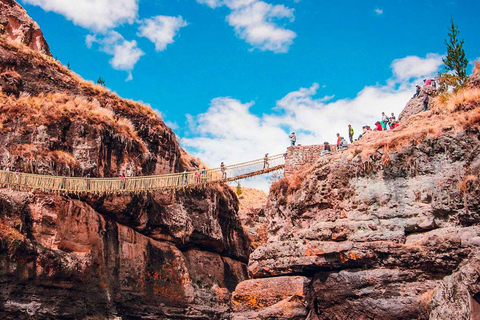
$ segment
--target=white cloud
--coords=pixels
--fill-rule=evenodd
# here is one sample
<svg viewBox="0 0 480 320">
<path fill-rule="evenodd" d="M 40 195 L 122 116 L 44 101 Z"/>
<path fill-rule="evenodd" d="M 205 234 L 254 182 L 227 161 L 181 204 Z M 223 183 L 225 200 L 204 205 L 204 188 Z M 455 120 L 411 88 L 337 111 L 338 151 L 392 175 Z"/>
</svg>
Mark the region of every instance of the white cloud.
<svg viewBox="0 0 480 320">
<path fill-rule="evenodd" d="M 187 26 L 187 22 L 183 20 L 181 16 L 176 17 L 168 16 L 158 16 L 148 19 L 141 20 L 139 30 L 138 36 L 147 38 L 155 44 L 155 51 L 164 51 L 168 45 L 174 42 L 173 38 L 175 37 L 180 28 Z"/>
<path fill-rule="evenodd" d="M 408 80 L 412 78 L 420 78 L 425 77 L 437 72 L 438 68 L 443 64 L 442 57 L 441 55 L 429 53 L 425 59 L 417 56 L 410 56 L 400 59 L 394 60 L 391 65 L 394 74 L 397 79 L 401 80 Z"/>
<path fill-rule="evenodd" d="M 292 44 L 295 37 L 296 33 L 277 24 L 277 20 L 284 19 L 294 20 L 294 10 L 282 5 L 274 5 L 258 0 L 197 0 L 197 2 L 208 5 L 212 8 L 216 8 L 222 6 L 226 6 L 232 11 L 227 17 L 227 21 L 235 30 L 238 37 L 244 40 L 255 48 L 265 51 L 272 51 L 276 53 L 287 52 Z"/>
<path fill-rule="evenodd" d="M 137 47 L 137 43 L 135 40 L 129 41 L 125 40 L 122 35 L 115 31 L 111 31 L 104 35 L 88 35 L 86 39 L 86 43 L 89 48 L 95 43 L 99 44 L 101 51 L 113 56 L 110 63 L 114 69 L 126 71 L 129 73 L 127 80 L 132 80 L 132 76 L 131 72 L 134 68 L 135 65 L 144 54 L 142 50 Z"/>
<path fill-rule="evenodd" d="M 346 137 L 348 124 L 353 125 L 357 137 L 363 125 L 371 125 L 380 118 L 382 112 L 399 114 L 413 94 L 415 82 L 421 79 L 407 76 L 399 77 L 399 70 L 394 68 L 408 63 L 413 69 L 420 68 L 436 55 L 428 55 L 426 59 L 416 57 L 411 64 L 412 56 L 396 60 L 392 65 L 393 77 L 387 80 L 386 85 L 366 86 L 352 99 L 342 99 L 330 102 L 332 96 L 316 97 L 320 86 L 316 83 L 309 87 L 290 92 L 278 101 L 268 114 L 258 115 L 249 112 L 253 102 L 243 103 L 238 100 L 227 97 L 213 99 L 210 106 L 206 112 L 195 116 L 188 116 L 189 130 L 181 142 L 190 152 L 199 157 L 212 167 L 217 167 L 220 162 L 231 164 L 263 157 L 266 152 L 273 154 L 283 153 L 289 145 L 288 133 L 292 131 L 297 133 L 298 143 L 303 145 L 320 144 L 326 141 L 336 143 L 335 134 L 338 132 Z M 266 181 L 257 179 L 244 184 L 265 189 Z M 432 76 L 437 70 L 432 68 L 427 76 Z M 423 71 L 416 74 L 427 75 Z"/>
<path fill-rule="evenodd" d="M 216 8 L 222 6 L 223 4 L 222 0 L 197 0 L 197 2 L 201 4 L 205 4 L 212 8 Z"/>
<path fill-rule="evenodd" d="M 381 15 L 384 13 L 383 9 L 377 8 L 374 10 L 376 14 Z"/>
<path fill-rule="evenodd" d="M 77 0 L 73 1 L 61 0 L 24 0 L 24 2 L 41 7 L 44 11 L 52 11 L 62 15 L 76 24 L 87 29 L 98 32 L 104 32 L 124 23 L 133 23 L 138 13 L 138 0 L 117 0 L 114 2 L 107 0 Z"/>
</svg>

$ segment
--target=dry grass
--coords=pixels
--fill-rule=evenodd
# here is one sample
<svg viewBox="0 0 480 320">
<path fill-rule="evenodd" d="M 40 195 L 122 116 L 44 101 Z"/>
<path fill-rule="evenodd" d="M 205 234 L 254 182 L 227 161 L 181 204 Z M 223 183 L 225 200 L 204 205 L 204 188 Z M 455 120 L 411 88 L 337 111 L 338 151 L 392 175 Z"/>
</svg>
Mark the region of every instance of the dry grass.
<svg viewBox="0 0 480 320">
<path fill-rule="evenodd" d="M 390 152 L 399 152 L 403 147 L 419 143 L 425 139 L 438 137 L 442 135 L 446 132 L 460 132 L 464 131 L 469 127 L 478 125 L 480 122 L 480 88 L 467 88 L 459 91 L 444 98 L 438 97 L 434 99 L 434 106 L 429 110 L 415 115 L 409 118 L 406 122 L 396 129 L 389 131 L 370 132 L 362 137 L 361 141 L 353 144 L 346 152 L 355 155 L 361 154 L 362 160 L 366 160 L 379 149 L 383 150 L 384 157 L 382 161 L 388 164 Z"/>
<path fill-rule="evenodd" d="M 474 175 L 469 175 L 464 178 L 458 185 L 460 191 L 465 193 L 465 192 L 469 191 L 470 187 L 471 187 L 472 183 L 478 180 L 478 177 Z"/>
<path fill-rule="evenodd" d="M 15 144 L 17 145 L 12 145 L 7 148 L 10 153 L 16 156 L 20 157 L 25 160 L 36 160 L 41 159 L 47 162 L 57 163 L 61 163 L 69 166 L 72 168 L 78 167 L 78 160 L 71 154 L 67 152 L 59 150 L 50 150 L 44 147 L 36 145 L 30 144 Z M 31 168 L 24 168 L 27 172 L 31 171 Z M 26 162 L 25 165 L 29 165 Z"/>
<path fill-rule="evenodd" d="M 56 93 L 50 93 L 46 95 L 42 94 L 36 97 L 31 97 L 27 95 L 23 95 L 17 99 L 11 96 L 0 94 L 0 119 L 1 129 L 6 130 L 8 127 L 12 127 L 14 123 L 22 122 L 26 124 L 24 130 L 32 129 L 41 125 L 49 126 L 63 122 L 67 120 L 73 122 L 78 121 L 92 126 L 96 126 L 99 130 L 108 129 L 119 135 L 123 136 L 127 139 L 137 141 L 139 145 L 143 145 L 143 141 L 139 138 L 134 126 L 130 120 L 125 118 L 117 117 L 113 111 L 102 107 L 98 101 L 83 97 L 72 97 L 64 94 Z"/>
<path fill-rule="evenodd" d="M 156 122 L 162 121 L 150 107 L 132 100 L 120 98 L 116 93 L 112 92 L 107 88 L 84 79 L 81 76 L 69 69 L 60 62 L 52 57 L 43 54 L 33 50 L 24 44 L 13 40 L 9 37 L 5 35 L 1 35 L 0 40 L 9 46 L 15 48 L 22 53 L 30 56 L 48 67 L 52 68 L 60 73 L 69 77 L 76 83 L 78 87 L 85 95 L 90 97 L 97 96 L 101 98 L 108 99 L 118 100 L 114 106 L 127 115 L 141 115 Z"/>
<path fill-rule="evenodd" d="M 285 177 L 279 180 L 272 184 L 270 189 L 270 193 L 276 196 L 285 195 L 291 195 L 296 191 L 300 189 L 305 179 L 308 179 L 308 174 L 309 168 L 300 172 L 298 172 L 294 175 L 289 177 Z"/>
<path fill-rule="evenodd" d="M 12 226 L 13 223 L 8 221 L 4 218 L 0 218 L 0 241 L 4 242 L 6 243 L 8 248 L 11 249 L 21 244 L 24 240 L 25 239 L 23 235 L 16 229 Z"/>
</svg>

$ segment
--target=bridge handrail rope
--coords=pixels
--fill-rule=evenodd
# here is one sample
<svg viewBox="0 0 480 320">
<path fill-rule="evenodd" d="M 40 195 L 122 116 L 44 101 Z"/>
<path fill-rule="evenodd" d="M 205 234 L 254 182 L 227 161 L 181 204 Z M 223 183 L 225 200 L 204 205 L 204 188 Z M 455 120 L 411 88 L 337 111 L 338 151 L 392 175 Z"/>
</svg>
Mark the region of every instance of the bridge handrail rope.
<svg viewBox="0 0 480 320">
<path fill-rule="evenodd" d="M 268 158 L 268 164 L 263 158 L 227 166 L 223 168 L 201 169 L 194 171 L 146 176 L 124 177 L 102 177 L 98 178 L 53 176 L 0 170 L 0 187 L 16 188 L 22 190 L 39 190 L 48 192 L 69 193 L 73 193 L 77 194 L 84 193 L 104 194 L 109 193 L 132 193 L 173 189 L 188 188 L 218 183 L 234 181 L 279 170 L 284 168 L 285 159 L 284 154 L 275 155 Z"/>
</svg>

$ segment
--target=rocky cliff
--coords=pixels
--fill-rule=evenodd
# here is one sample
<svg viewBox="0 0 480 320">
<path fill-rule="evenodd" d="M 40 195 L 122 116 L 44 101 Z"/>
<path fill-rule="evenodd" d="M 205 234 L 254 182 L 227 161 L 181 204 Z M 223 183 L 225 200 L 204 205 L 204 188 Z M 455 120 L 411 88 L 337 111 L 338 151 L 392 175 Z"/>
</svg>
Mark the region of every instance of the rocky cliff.
<svg viewBox="0 0 480 320">
<path fill-rule="evenodd" d="M 119 317 L 126 319 L 223 319 L 230 309 L 230 295 L 239 281 L 246 279 L 246 263 L 248 258 L 249 244 L 238 219 L 238 199 L 228 187 L 222 185 L 201 189 L 120 196 L 110 195 L 58 195 L 0 189 L 0 319 L 105 319 Z M 0 7 L 0 124 L 0 166 L 5 169 L 44 174 L 99 177 L 116 176 L 123 172 L 127 175 L 145 175 L 177 172 L 202 166 L 200 162 L 186 154 L 178 145 L 175 135 L 151 109 L 135 102 L 122 99 L 103 87 L 87 82 L 52 58 L 39 28 L 15 1 L 0 0 Z"/>
<path fill-rule="evenodd" d="M 239 283 L 233 296 L 235 307 L 234 319 L 306 319 L 310 320 L 373 319 L 480 319 L 480 313 L 480 105 L 480 88 L 470 88 L 445 98 L 432 99 L 429 112 L 410 111 L 398 129 L 386 132 L 371 132 L 346 150 L 320 159 L 314 165 L 281 180 L 272 186 L 265 213 L 269 222 L 268 240 L 251 254 L 248 269 L 253 279 Z"/>
<path fill-rule="evenodd" d="M 37 23 L 30 18 L 25 11 L 16 1 L 10 0 L 0 0 L 0 34 L 6 34 L 13 40 L 23 44 L 27 46 L 33 50 L 47 55 L 51 55 L 48 45 Z"/>
</svg>

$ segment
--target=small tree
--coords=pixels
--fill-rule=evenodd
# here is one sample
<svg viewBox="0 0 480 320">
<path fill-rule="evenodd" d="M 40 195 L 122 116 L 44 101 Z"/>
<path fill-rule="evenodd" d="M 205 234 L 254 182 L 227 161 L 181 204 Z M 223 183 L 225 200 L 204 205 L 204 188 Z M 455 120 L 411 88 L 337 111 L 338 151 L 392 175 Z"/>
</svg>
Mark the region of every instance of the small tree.
<svg viewBox="0 0 480 320">
<path fill-rule="evenodd" d="M 238 196 L 242 194 L 243 193 L 240 182 L 238 182 L 237 185 L 236 189 L 236 193 Z"/>
<path fill-rule="evenodd" d="M 104 87 L 105 87 L 105 80 L 100 76 L 97 80 L 97 81 L 96 83 Z"/>
<path fill-rule="evenodd" d="M 67 67 L 70 71 L 70 62 L 67 63 Z"/>
<path fill-rule="evenodd" d="M 449 29 L 449 40 L 445 39 L 445 43 L 447 46 L 447 56 L 443 59 L 445 72 L 439 74 L 440 89 L 443 91 L 447 91 L 449 86 L 453 86 L 455 90 L 464 85 L 468 78 L 466 70 L 468 63 L 468 61 L 465 56 L 465 52 L 463 48 L 464 40 L 458 40 L 459 31 L 458 28 L 454 23 L 453 18 L 451 21 L 451 26 Z"/>
</svg>

